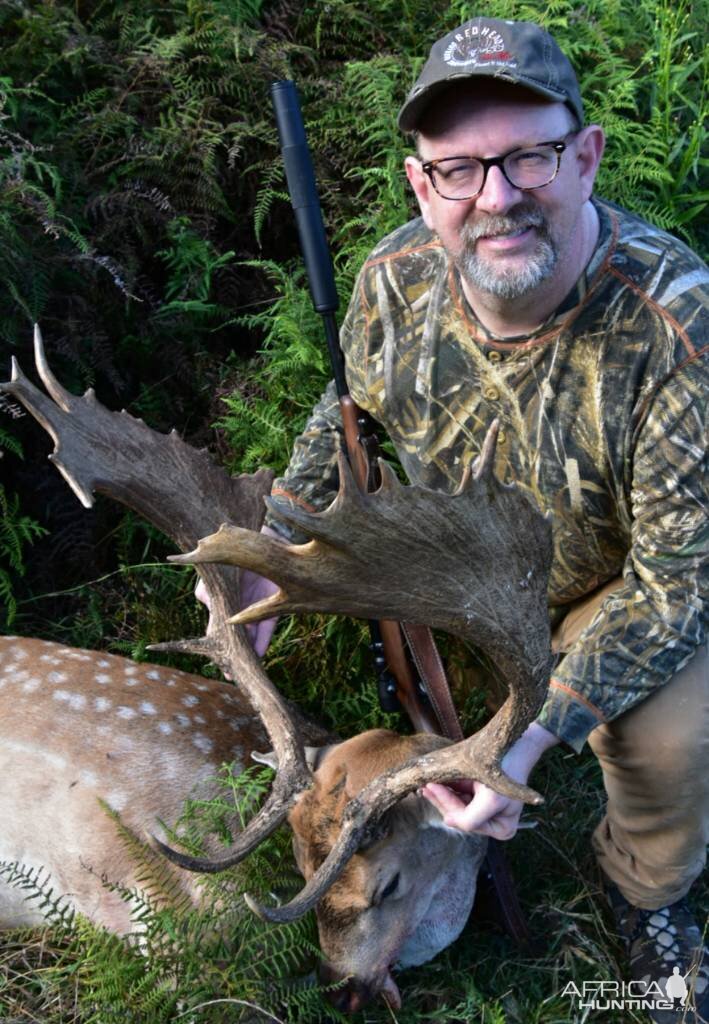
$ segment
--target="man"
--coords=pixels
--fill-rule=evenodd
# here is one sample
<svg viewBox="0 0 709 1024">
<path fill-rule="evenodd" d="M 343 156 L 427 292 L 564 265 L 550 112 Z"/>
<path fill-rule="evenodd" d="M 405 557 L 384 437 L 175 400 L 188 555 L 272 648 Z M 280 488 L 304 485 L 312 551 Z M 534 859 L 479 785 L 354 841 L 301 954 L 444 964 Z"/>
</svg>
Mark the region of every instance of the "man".
<svg viewBox="0 0 709 1024">
<path fill-rule="evenodd" d="M 694 981 L 695 1020 L 709 1019 L 709 962 L 700 963 L 703 941 L 684 898 L 705 864 L 709 795 L 709 664 L 706 647 L 706 560 L 709 513 L 705 474 L 708 270 L 684 244 L 591 195 L 605 140 L 600 126 L 586 125 L 575 72 L 550 36 L 533 24 L 475 18 L 437 42 L 399 115 L 399 127 L 416 135 L 417 152 L 405 165 L 422 214 L 377 245 L 360 275 L 341 335 L 351 393 L 387 431 L 411 481 L 453 492 L 494 417 L 502 421 L 496 468 L 501 478 L 518 481 L 553 518 L 556 545 L 548 598 L 559 659 L 541 715 L 506 756 L 505 768 L 523 782 L 545 750 L 562 741 L 579 752 L 587 740 L 602 764 L 608 798 L 607 813 L 592 838 L 621 934 L 627 942 L 634 978 L 665 984 L 676 965 Z M 296 446 L 290 466 L 273 491 L 318 509 L 328 503 L 335 487 L 339 421 L 333 390 L 327 390 Z M 505 839 L 514 835 L 522 806 L 472 782 L 466 793 L 431 784 L 424 791 L 452 826 Z M 669 1011 L 655 1010 L 654 1021 L 675 1020 Z"/>
</svg>

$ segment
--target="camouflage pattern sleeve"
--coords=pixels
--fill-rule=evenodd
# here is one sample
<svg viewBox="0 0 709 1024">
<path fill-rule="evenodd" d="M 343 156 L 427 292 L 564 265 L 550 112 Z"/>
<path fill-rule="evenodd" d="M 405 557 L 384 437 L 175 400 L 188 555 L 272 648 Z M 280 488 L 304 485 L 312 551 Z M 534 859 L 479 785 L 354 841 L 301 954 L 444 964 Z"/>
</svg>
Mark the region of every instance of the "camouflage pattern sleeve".
<svg viewBox="0 0 709 1024">
<path fill-rule="evenodd" d="M 337 456 L 344 443 L 340 409 L 334 382 L 331 381 L 315 407 L 303 431 L 295 441 L 290 461 L 284 475 L 273 481 L 271 494 L 292 501 L 310 510 L 322 510 L 331 502 L 338 488 Z M 358 281 L 341 332 L 343 350 L 353 349 L 357 353 L 363 351 L 364 342 L 357 335 L 366 336 L 367 322 L 366 310 L 361 302 L 362 294 Z M 358 384 L 355 400 L 364 406 L 369 406 L 366 395 L 362 394 L 357 368 L 359 364 L 357 358 L 349 357 L 347 367 L 348 385 L 353 392 Z M 267 513 L 265 521 L 267 525 L 294 543 L 304 542 L 307 538 Z"/>
<path fill-rule="evenodd" d="M 315 407 L 303 431 L 295 441 L 290 461 L 284 475 L 274 480 L 271 491 L 272 495 L 289 500 L 311 511 L 323 509 L 330 503 L 338 486 L 337 453 L 341 445 L 342 432 L 339 405 L 334 383 L 331 381 Z M 264 523 L 294 543 L 303 543 L 307 538 L 268 513 Z"/>
<path fill-rule="evenodd" d="M 709 583 L 709 496 L 707 488 L 707 399 L 709 378 L 706 349 L 681 367 L 654 395 L 634 439 L 631 496 L 633 512 L 632 543 L 623 571 L 624 586 L 610 594 L 576 646 L 557 666 L 539 722 L 579 752 L 592 729 L 637 704 L 674 675 L 694 655 L 698 646 L 706 642 Z"/>
</svg>

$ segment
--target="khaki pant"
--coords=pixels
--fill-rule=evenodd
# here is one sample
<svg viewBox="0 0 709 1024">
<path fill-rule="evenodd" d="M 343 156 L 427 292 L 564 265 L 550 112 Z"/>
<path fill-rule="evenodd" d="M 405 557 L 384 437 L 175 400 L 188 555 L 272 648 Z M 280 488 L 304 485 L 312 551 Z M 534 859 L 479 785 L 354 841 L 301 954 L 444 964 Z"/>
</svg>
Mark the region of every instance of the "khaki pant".
<svg viewBox="0 0 709 1024">
<path fill-rule="evenodd" d="M 645 909 L 657 909 L 683 897 L 704 867 L 709 833 L 709 652 L 705 646 L 668 682 L 648 698 L 609 723 L 598 726 L 589 736 L 589 744 L 601 764 L 607 797 L 606 814 L 593 835 L 593 847 L 602 870 L 632 904 Z M 622 583 L 617 579 L 574 605 L 552 635 L 554 651 L 566 652 L 597 612 L 604 597 Z"/>
</svg>

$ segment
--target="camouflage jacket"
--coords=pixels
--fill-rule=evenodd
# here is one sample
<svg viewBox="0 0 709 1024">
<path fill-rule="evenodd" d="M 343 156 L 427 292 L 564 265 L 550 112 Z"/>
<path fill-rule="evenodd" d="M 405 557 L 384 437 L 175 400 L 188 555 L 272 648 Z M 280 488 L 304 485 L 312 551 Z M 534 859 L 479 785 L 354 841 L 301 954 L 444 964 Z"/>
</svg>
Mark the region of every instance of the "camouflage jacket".
<svg viewBox="0 0 709 1024">
<path fill-rule="evenodd" d="M 567 605 L 622 573 L 624 585 L 608 597 L 593 622 L 555 670 L 539 722 L 579 751 L 591 729 L 641 701 L 682 667 L 706 638 L 709 513 L 706 473 L 706 433 L 709 270 L 687 247 L 649 224 L 605 202 L 594 201 L 602 224 L 597 249 L 581 280 L 549 321 L 528 337 L 500 340 L 489 334 L 474 317 L 440 242 L 417 218 L 383 239 L 362 268 L 341 334 L 353 400 L 372 414 L 391 438 L 410 481 L 436 489 L 454 491 L 495 416 L 502 422 L 495 469 L 502 479 L 519 481 L 553 517 L 554 555 L 549 591 L 551 622 L 558 621 Z M 328 504 L 337 485 L 336 451 L 339 446 L 339 410 L 331 384 L 295 446 L 289 469 L 273 490 L 316 509 Z"/>
</svg>

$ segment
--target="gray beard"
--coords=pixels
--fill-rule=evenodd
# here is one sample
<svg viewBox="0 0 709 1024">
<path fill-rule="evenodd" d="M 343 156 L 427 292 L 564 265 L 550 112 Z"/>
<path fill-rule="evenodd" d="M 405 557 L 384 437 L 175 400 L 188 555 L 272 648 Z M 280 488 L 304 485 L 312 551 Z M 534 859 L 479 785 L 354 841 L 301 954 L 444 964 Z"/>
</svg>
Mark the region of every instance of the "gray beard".
<svg viewBox="0 0 709 1024">
<path fill-rule="evenodd" d="M 454 261 L 463 277 L 476 289 L 502 299 L 516 299 L 532 291 L 551 275 L 559 261 L 559 251 L 553 239 L 544 215 L 539 208 L 530 204 L 521 206 L 506 216 L 487 216 L 473 224 L 465 225 L 461 232 L 463 247 Z M 499 265 L 494 258 L 482 258 L 475 252 L 475 243 L 481 236 L 504 233 L 522 229 L 532 226 L 537 229 L 537 245 L 523 268 L 515 270 Z"/>
</svg>

